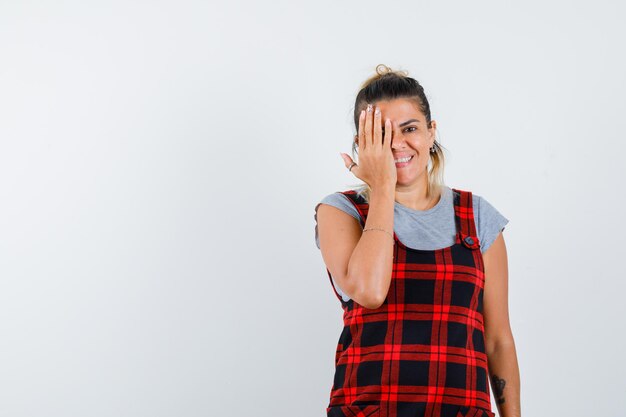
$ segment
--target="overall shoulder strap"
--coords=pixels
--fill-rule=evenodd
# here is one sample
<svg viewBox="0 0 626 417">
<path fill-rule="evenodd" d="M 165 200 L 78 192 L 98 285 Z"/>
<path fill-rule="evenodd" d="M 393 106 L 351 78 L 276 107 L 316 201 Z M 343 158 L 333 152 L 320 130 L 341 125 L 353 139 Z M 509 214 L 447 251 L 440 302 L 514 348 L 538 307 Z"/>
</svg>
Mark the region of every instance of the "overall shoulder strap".
<svg viewBox="0 0 626 417">
<path fill-rule="evenodd" d="M 471 238 L 464 242 L 472 247 L 479 246 L 479 244 L 473 209 L 473 203 L 472 192 L 453 188 L 453 196 L 455 215 L 455 221 L 457 229 L 457 233 L 460 233 L 460 238 L 463 239 Z"/>
<path fill-rule="evenodd" d="M 362 227 L 365 227 L 365 222 L 367 217 L 369 206 L 364 197 L 358 194 L 356 190 L 349 190 L 345 191 L 340 192 L 345 195 L 353 204 L 360 215 L 361 218 L 360 221 Z"/>
</svg>

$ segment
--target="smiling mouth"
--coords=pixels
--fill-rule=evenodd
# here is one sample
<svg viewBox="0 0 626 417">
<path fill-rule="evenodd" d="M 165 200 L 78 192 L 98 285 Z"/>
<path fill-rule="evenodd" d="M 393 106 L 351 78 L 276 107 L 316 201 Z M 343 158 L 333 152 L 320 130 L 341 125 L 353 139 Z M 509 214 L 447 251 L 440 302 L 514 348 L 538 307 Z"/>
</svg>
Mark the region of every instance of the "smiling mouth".
<svg viewBox="0 0 626 417">
<path fill-rule="evenodd" d="M 407 165 L 411 162 L 415 155 L 412 155 L 407 161 L 405 158 L 401 158 L 398 160 L 394 160 L 396 167 L 403 167 Z"/>
</svg>

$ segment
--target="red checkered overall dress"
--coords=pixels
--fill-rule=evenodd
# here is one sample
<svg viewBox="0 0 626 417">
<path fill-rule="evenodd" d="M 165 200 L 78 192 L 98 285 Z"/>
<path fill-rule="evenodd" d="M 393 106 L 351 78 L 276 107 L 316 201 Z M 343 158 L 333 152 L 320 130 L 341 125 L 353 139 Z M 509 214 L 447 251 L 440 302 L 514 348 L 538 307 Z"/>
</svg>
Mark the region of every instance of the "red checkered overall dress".
<svg viewBox="0 0 626 417">
<path fill-rule="evenodd" d="M 471 192 L 453 189 L 456 232 L 455 242 L 452 246 L 435 250 L 419 250 L 407 247 L 394 235 L 395 242 L 392 278 L 386 299 L 378 309 L 368 309 L 351 300 L 344 302 L 333 285 L 333 290 L 341 302 L 344 325 L 336 350 L 334 380 L 327 409 L 327 417 L 496 417 L 491 410 L 487 360 L 485 352 L 482 306 L 484 279 L 483 261 L 474 220 Z M 360 212 L 362 228 L 368 213 L 368 203 L 353 190 L 343 192 Z"/>
</svg>

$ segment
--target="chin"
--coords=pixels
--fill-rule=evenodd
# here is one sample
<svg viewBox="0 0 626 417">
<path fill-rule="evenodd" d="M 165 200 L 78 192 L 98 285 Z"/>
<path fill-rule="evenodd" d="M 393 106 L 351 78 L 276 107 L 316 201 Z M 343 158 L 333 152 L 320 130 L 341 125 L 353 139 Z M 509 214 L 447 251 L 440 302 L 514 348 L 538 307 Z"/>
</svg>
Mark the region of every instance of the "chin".
<svg viewBox="0 0 626 417">
<path fill-rule="evenodd" d="M 426 174 L 425 171 L 421 173 L 423 174 L 413 173 L 406 173 L 402 174 L 402 175 L 398 173 L 397 180 L 397 184 L 406 185 L 414 183 L 419 180 L 421 176 Z"/>
</svg>

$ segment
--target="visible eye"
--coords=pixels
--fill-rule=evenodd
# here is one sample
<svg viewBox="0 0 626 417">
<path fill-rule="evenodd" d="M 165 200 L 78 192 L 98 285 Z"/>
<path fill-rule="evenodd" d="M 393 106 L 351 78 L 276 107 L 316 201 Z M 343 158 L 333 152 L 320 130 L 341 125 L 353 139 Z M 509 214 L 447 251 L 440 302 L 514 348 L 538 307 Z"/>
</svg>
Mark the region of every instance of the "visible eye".
<svg viewBox="0 0 626 417">
<path fill-rule="evenodd" d="M 407 129 L 412 129 L 416 130 L 416 127 L 409 127 L 404 130 L 405 132 L 409 130 Z M 414 130 L 409 131 L 411 132 Z"/>
</svg>

